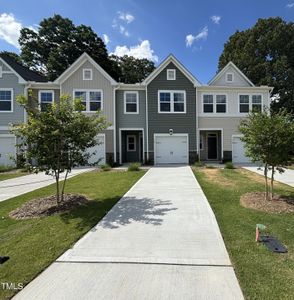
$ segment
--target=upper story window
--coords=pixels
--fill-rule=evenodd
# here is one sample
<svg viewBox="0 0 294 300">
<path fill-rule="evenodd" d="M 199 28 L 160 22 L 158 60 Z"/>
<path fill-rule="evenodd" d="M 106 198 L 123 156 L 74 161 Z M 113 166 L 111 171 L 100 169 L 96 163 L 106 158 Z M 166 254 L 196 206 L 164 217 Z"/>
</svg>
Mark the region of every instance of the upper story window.
<svg viewBox="0 0 294 300">
<path fill-rule="evenodd" d="M 138 92 L 136 91 L 125 91 L 124 94 L 124 113 L 127 114 L 138 114 L 139 112 L 139 107 Z"/>
<path fill-rule="evenodd" d="M 98 110 L 102 110 L 103 108 L 103 94 L 102 90 L 75 90 L 74 93 L 74 99 L 81 99 L 81 103 L 84 107 L 84 111 L 87 112 L 95 112 Z"/>
<path fill-rule="evenodd" d="M 158 112 L 161 113 L 186 113 L 186 95 L 185 91 L 159 91 L 158 100 Z"/>
<path fill-rule="evenodd" d="M 52 105 L 54 101 L 54 92 L 50 90 L 42 90 L 40 91 L 39 92 L 39 106 L 41 111 L 43 112 L 47 110 L 48 106 Z"/>
<path fill-rule="evenodd" d="M 176 80 L 176 70 L 174 69 L 167 69 L 167 80 Z"/>
<path fill-rule="evenodd" d="M 226 113 L 227 111 L 227 96 L 224 94 L 204 94 L 203 97 L 203 113 Z"/>
<path fill-rule="evenodd" d="M 92 69 L 83 69 L 83 80 L 92 80 Z"/>
<path fill-rule="evenodd" d="M 234 74 L 232 73 L 226 73 L 226 82 L 228 82 L 229 83 L 234 81 Z"/>
<path fill-rule="evenodd" d="M 208 95 L 203 95 L 203 112 L 206 113 L 213 113 L 214 111 L 213 95 L 207 94 Z"/>
<path fill-rule="evenodd" d="M 12 112 L 13 110 L 13 89 L 0 89 L 0 112 Z"/>
<path fill-rule="evenodd" d="M 249 113 L 250 110 L 262 112 L 262 95 L 254 94 L 252 95 L 239 95 L 239 109 L 240 113 Z"/>
<path fill-rule="evenodd" d="M 227 104 L 226 95 L 216 95 L 216 112 L 219 113 L 226 113 L 226 108 Z"/>
</svg>

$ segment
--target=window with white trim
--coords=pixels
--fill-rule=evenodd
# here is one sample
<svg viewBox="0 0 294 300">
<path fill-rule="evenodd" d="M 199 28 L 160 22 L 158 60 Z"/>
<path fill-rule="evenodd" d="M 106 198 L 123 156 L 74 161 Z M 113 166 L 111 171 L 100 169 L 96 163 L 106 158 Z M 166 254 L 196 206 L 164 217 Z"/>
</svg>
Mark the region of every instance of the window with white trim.
<svg viewBox="0 0 294 300">
<path fill-rule="evenodd" d="M 92 69 L 83 69 L 83 80 L 92 80 Z"/>
<path fill-rule="evenodd" d="M 52 105 L 54 101 L 54 92 L 52 91 L 43 90 L 39 91 L 39 103 L 40 111 L 44 112 L 45 111 L 49 108 L 48 107 Z"/>
<path fill-rule="evenodd" d="M 136 150 L 136 136 L 134 135 L 127 135 L 127 151 L 130 152 L 135 152 Z"/>
<path fill-rule="evenodd" d="M 216 95 L 216 112 L 219 113 L 226 113 L 226 108 L 227 104 L 226 95 Z"/>
<path fill-rule="evenodd" d="M 211 94 L 207 94 L 203 95 L 203 112 L 206 113 L 213 113 L 214 111 L 213 107 L 214 107 L 213 95 Z"/>
<path fill-rule="evenodd" d="M 83 111 L 88 112 L 95 112 L 98 110 L 103 110 L 103 94 L 102 90 L 75 90 L 74 93 L 74 99 L 80 99 L 81 103 L 84 107 Z"/>
<path fill-rule="evenodd" d="M 174 69 L 167 69 L 167 80 L 176 80 L 176 70 Z"/>
<path fill-rule="evenodd" d="M 185 91 L 159 91 L 158 108 L 158 112 L 161 113 L 186 113 L 186 96 Z"/>
<path fill-rule="evenodd" d="M 0 92 L 0 112 L 12 112 L 13 109 L 12 108 L 13 94 L 12 89 L 1 89 Z"/>
<path fill-rule="evenodd" d="M 226 73 L 226 82 L 233 82 L 234 80 L 234 74 L 232 73 Z"/>
<path fill-rule="evenodd" d="M 262 110 L 262 96 L 260 95 L 252 95 L 252 111 L 261 112 Z"/>
<path fill-rule="evenodd" d="M 138 92 L 136 91 L 125 91 L 124 94 L 124 113 L 127 114 L 138 114 L 139 112 L 138 94 Z"/>
<path fill-rule="evenodd" d="M 249 113 L 250 107 L 250 102 L 249 95 L 239 95 L 239 109 L 240 113 Z"/>
</svg>

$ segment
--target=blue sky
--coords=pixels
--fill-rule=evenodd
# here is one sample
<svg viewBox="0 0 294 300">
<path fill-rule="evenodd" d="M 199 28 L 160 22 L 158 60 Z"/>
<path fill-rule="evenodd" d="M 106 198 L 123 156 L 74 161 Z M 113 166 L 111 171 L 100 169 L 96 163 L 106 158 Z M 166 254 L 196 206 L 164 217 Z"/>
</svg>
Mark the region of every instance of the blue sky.
<svg viewBox="0 0 294 300">
<path fill-rule="evenodd" d="M 217 1 L 208 0 L 202 1 L 172 0 L 168 1 L 152 0 L 145 1 L 123 0 L 87 0 L 81 1 L 69 0 L 28 0 L 24 1 L 16 0 L 0 0 L 0 50 L 18 51 L 16 42 L 20 28 L 30 26 L 34 28 L 43 18 L 51 16 L 55 13 L 71 19 L 77 24 L 83 24 L 91 26 L 98 35 L 106 39 L 109 53 L 115 53 L 119 55 L 130 54 L 139 57 L 147 57 L 152 59 L 157 63 L 163 60 L 169 53 L 173 53 L 201 82 L 205 83 L 214 76 L 217 69 L 218 58 L 222 51 L 224 43 L 237 30 L 243 30 L 254 25 L 258 18 L 263 18 L 279 16 L 288 21 L 294 21 L 294 0 L 237 0 Z"/>
</svg>

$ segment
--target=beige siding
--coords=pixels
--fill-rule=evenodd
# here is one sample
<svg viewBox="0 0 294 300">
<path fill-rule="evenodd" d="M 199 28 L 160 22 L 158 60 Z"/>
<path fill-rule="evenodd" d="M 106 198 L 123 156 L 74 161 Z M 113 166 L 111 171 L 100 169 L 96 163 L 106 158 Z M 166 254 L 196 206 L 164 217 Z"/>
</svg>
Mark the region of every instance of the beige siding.
<svg viewBox="0 0 294 300">
<path fill-rule="evenodd" d="M 221 77 L 219 77 L 216 81 L 215 80 L 211 86 L 232 86 L 243 87 L 247 87 L 251 86 L 232 66 L 229 66 Z M 226 73 L 233 73 L 234 79 L 234 81 L 232 82 L 226 82 Z"/>
<path fill-rule="evenodd" d="M 114 120 L 113 101 L 113 87 L 107 78 L 98 71 L 90 62 L 86 61 L 82 66 L 77 69 L 74 73 L 61 84 L 61 94 L 69 94 L 72 98 L 74 89 L 99 89 L 103 90 L 103 112 L 109 123 L 113 124 Z M 88 69 L 92 69 L 93 76 L 92 80 L 83 80 L 83 70 L 84 68 Z"/>
<path fill-rule="evenodd" d="M 269 107 L 270 102 L 269 95 L 268 91 L 253 88 L 249 90 L 240 88 L 241 89 L 222 89 L 212 88 L 208 90 L 198 90 L 197 96 L 198 102 L 198 110 L 200 116 L 211 117 L 225 117 L 223 118 L 230 117 L 239 117 L 243 116 L 239 114 L 239 94 L 251 95 L 256 94 L 261 94 L 262 98 L 263 106 Z M 207 113 L 203 114 L 203 94 L 223 94 L 227 95 L 227 112 L 224 114 L 209 114 Z"/>
</svg>

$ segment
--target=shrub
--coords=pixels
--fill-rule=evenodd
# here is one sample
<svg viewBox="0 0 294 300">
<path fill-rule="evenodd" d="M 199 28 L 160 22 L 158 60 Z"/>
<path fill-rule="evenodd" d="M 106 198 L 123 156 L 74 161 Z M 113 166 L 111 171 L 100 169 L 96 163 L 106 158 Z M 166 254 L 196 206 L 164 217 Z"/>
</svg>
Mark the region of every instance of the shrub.
<svg viewBox="0 0 294 300">
<path fill-rule="evenodd" d="M 231 162 L 227 162 L 225 165 L 225 169 L 235 169 L 234 164 Z"/>
<path fill-rule="evenodd" d="M 128 166 L 128 171 L 139 171 L 140 169 L 141 164 L 139 163 L 133 163 Z"/>
<path fill-rule="evenodd" d="M 100 166 L 101 170 L 106 171 L 110 171 L 111 170 L 111 166 L 107 164 L 104 164 Z"/>
<path fill-rule="evenodd" d="M 194 164 L 195 167 L 203 167 L 204 165 L 204 163 L 200 161 L 196 161 Z"/>
</svg>

